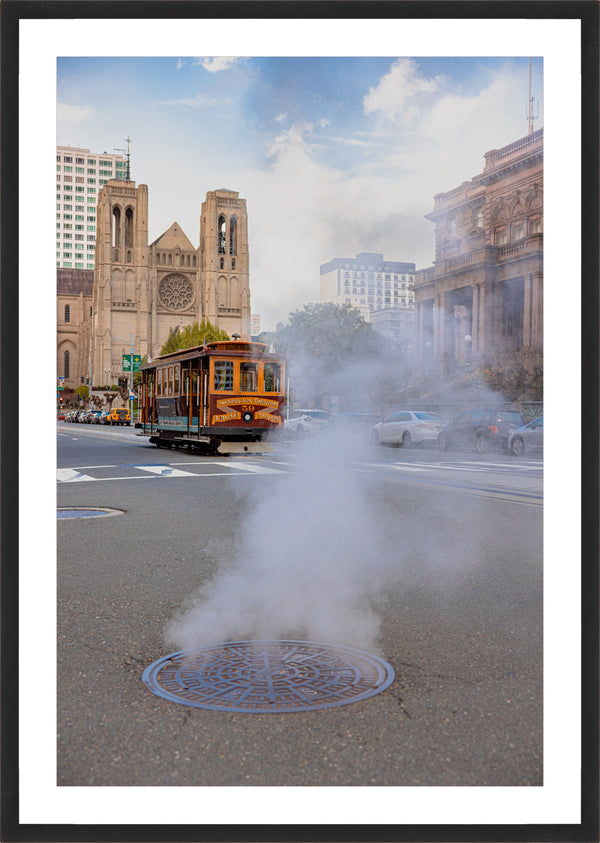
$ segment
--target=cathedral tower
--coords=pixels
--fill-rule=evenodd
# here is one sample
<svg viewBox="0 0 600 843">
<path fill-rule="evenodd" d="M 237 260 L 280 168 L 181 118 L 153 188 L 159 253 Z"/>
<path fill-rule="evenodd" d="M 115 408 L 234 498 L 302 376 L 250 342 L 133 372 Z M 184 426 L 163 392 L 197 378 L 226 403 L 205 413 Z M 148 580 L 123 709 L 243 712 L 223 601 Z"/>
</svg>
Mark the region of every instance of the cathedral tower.
<svg viewBox="0 0 600 843">
<path fill-rule="evenodd" d="M 207 192 L 206 201 L 202 204 L 200 234 L 200 262 L 204 302 L 204 315 L 207 320 L 225 330 L 231 335 L 238 333 L 245 339 L 250 339 L 250 304 L 248 234 L 246 200 L 238 198 L 240 193 L 225 189 Z"/>
<path fill-rule="evenodd" d="M 129 352 L 131 341 L 137 354 L 147 354 L 150 332 L 149 305 L 148 190 L 146 185 L 135 186 L 133 181 L 110 179 L 102 189 L 98 199 L 95 271 L 92 307 L 92 358 L 93 378 L 95 383 L 107 383 L 116 381 L 115 373 L 122 372 L 122 355 Z"/>
</svg>

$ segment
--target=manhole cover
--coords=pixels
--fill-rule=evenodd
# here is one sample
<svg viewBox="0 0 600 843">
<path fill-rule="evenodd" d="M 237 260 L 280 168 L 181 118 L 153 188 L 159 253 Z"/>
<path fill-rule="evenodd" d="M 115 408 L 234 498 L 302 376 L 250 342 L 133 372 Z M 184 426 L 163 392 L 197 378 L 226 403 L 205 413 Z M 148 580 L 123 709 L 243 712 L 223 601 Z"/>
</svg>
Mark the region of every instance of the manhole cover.
<svg viewBox="0 0 600 843">
<path fill-rule="evenodd" d="M 123 514 L 123 511 L 109 508 L 93 507 L 66 507 L 57 509 L 57 519 L 63 519 L 86 518 L 97 517 L 105 517 Z"/>
<path fill-rule="evenodd" d="M 225 711 L 265 713 L 304 711 L 334 707 L 360 701 L 380 693 L 394 681 L 394 672 L 390 664 L 375 656 L 350 648 L 304 641 L 282 640 L 230 642 L 172 654 L 161 658 L 145 669 L 142 679 L 155 694 L 173 702 L 200 708 Z"/>
</svg>

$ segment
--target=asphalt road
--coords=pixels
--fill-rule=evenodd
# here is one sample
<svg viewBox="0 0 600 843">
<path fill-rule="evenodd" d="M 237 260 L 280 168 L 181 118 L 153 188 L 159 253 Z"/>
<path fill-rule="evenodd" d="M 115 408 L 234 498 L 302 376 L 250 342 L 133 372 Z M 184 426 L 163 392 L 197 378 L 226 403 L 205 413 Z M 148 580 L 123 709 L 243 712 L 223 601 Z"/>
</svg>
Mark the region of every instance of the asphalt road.
<svg viewBox="0 0 600 843">
<path fill-rule="evenodd" d="M 277 444 L 271 457 L 217 459 L 150 447 L 130 429 L 109 429 L 58 423 L 58 506 L 112 507 L 124 513 L 114 517 L 58 520 L 58 785 L 278 786 L 409 785 L 533 786 L 542 784 L 542 462 L 501 455 L 447 454 L 422 449 L 384 449 L 340 454 L 320 476 L 320 457 L 305 471 L 306 454 L 290 444 Z M 343 605 L 364 607 L 374 636 L 368 647 L 394 666 L 395 680 L 387 690 L 365 701 L 316 711 L 268 714 L 234 713 L 194 708 L 165 700 L 152 693 L 140 680 L 145 667 L 170 651 L 164 629 L 210 581 L 232 565 L 251 532 L 265 537 L 261 571 L 283 570 L 283 590 L 265 596 L 265 613 L 279 614 L 281 602 L 319 586 L 316 605 L 329 620 L 333 639 L 346 629 L 349 647 L 362 645 L 363 615 L 341 617 Z M 244 590 L 232 599 L 233 624 L 243 624 Z M 337 536 L 334 543 L 312 526 L 315 516 Z M 329 557 L 315 561 L 315 546 L 329 546 Z M 320 578 L 337 555 L 334 576 Z M 331 485 L 339 469 L 342 484 Z"/>
</svg>

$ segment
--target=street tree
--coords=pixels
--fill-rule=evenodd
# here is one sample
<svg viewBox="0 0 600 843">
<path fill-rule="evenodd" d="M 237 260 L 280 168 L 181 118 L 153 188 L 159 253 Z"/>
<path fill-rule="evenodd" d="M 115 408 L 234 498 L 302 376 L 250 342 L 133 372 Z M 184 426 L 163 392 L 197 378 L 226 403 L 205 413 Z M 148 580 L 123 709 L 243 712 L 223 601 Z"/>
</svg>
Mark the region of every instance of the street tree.
<svg viewBox="0 0 600 843">
<path fill-rule="evenodd" d="M 292 398 L 296 406 L 311 406 L 324 407 L 337 400 L 340 409 L 371 409 L 380 405 L 383 391 L 387 390 L 391 367 L 397 368 L 391 344 L 364 319 L 358 310 L 347 304 L 322 303 L 305 305 L 303 309 L 290 314 L 288 324 L 277 330 L 275 337 L 276 350 L 288 355 L 288 369 Z"/>
<path fill-rule="evenodd" d="M 201 345 L 205 343 L 221 340 L 229 340 L 230 338 L 226 331 L 203 319 L 201 323 L 195 322 L 182 328 L 178 327 L 170 329 L 169 337 L 161 348 L 160 355 L 176 351 Z"/>
</svg>

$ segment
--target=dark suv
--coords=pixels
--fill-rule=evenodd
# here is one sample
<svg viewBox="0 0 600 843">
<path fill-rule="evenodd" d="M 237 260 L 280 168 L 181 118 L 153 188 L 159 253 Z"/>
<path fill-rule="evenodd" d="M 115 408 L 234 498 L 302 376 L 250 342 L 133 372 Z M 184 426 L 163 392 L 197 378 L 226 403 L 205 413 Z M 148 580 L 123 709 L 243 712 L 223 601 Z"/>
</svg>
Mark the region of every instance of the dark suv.
<svg viewBox="0 0 600 843">
<path fill-rule="evenodd" d="M 441 431 L 438 437 L 439 448 L 444 452 L 453 447 L 473 447 L 480 453 L 486 452 L 489 448 L 494 447 L 508 449 L 508 437 L 511 432 L 522 426 L 523 422 L 520 412 L 498 408 L 469 409 L 461 413 Z"/>
</svg>

